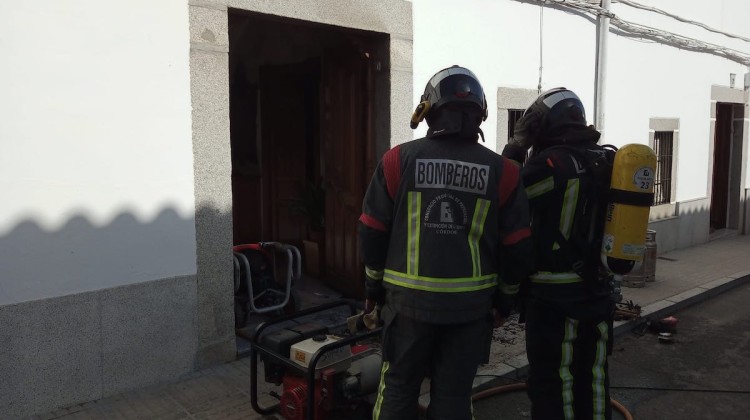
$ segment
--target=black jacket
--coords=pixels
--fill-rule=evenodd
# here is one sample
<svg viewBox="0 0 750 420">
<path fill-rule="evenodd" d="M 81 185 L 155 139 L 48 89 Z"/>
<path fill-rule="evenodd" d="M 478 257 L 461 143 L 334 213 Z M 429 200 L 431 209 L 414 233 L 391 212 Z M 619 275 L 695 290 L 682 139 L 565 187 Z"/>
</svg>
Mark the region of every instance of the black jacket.
<svg viewBox="0 0 750 420">
<path fill-rule="evenodd" d="M 416 140 L 396 146 L 386 153 L 377 168 L 365 196 L 359 230 L 361 255 L 369 278 L 383 281 L 387 290 L 386 307 L 420 321 L 442 324 L 468 322 L 487 315 L 493 304 L 506 316 L 509 312 L 520 281 L 531 272 L 531 250 L 528 208 L 518 166 L 472 140 L 461 139 L 456 136 L 441 136 Z"/>
<path fill-rule="evenodd" d="M 575 132 L 581 139 L 573 138 L 571 144 L 560 147 L 548 147 L 529 159 L 522 168 L 522 177 L 529 202 L 535 266 L 538 271 L 530 276 L 528 289 L 531 296 L 561 303 L 571 303 L 595 300 L 607 294 L 591 288 L 607 285 L 593 285 L 592 281 L 584 281 L 573 267 L 573 262 L 584 256 L 587 244 L 581 243 L 580 237 L 595 237 L 593 218 L 587 201 L 602 199 L 596 193 L 596 176 L 587 165 L 584 157 L 587 150 L 600 148 L 595 144 L 600 134 L 592 129 Z M 518 159 L 519 155 L 508 145 L 502 155 Z M 598 267 L 598 262 L 589 258 L 588 262 Z"/>
</svg>

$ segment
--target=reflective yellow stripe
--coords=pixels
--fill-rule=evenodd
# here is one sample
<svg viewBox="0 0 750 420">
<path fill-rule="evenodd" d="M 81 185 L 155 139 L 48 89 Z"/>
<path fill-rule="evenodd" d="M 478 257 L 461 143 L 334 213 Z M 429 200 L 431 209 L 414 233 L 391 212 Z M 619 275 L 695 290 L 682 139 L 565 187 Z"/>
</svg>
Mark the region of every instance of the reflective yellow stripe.
<svg viewBox="0 0 750 420">
<path fill-rule="evenodd" d="M 479 249 L 479 240 L 482 236 L 484 227 L 490 204 L 490 201 L 481 198 L 476 200 L 476 206 L 468 238 L 472 258 L 473 276 L 481 276 L 481 259 Z"/>
<path fill-rule="evenodd" d="M 554 180 L 551 176 L 530 186 L 525 189 L 528 199 L 532 199 L 547 192 L 551 191 L 554 187 Z"/>
<path fill-rule="evenodd" d="M 456 292 L 477 291 L 497 286 L 496 274 L 475 277 L 459 278 L 437 278 L 411 275 L 390 270 L 385 270 L 384 281 L 388 283 L 407 288 L 435 292 Z"/>
<path fill-rule="evenodd" d="M 609 331 L 607 323 L 603 321 L 596 326 L 599 332 L 599 338 L 596 344 L 596 355 L 592 371 L 593 383 L 592 381 L 593 401 L 593 420 L 604 420 L 605 417 L 606 397 L 604 385 L 605 381 L 605 376 L 604 367 L 606 360 L 606 347 L 608 339 L 608 335 Z"/>
<path fill-rule="evenodd" d="M 407 273 L 414 275 L 417 275 L 419 266 L 419 253 L 420 231 L 421 207 L 421 192 L 408 192 L 408 239 Z"/>
<path fill-rule="evenodd" d="M 571 231 L 577 205 L 580 186 L 580 182 L 579 179 L 572 179 L 568 181 L 562 208 L 562 212 L 560 216 L 560 231 L 566 239 L 570 238 Z"/>
<path fill-rule="evenodd" d="M 531 275 L 530 278 L 532 283 L 545 284 L 567 284 L 578 283 L 583 282 L 583 279 L 575 273 L 569 272 L 558 273 L 544 272 L 538 272 Z"/>
<path fill-rule="evenodd" d="M 562 391 L 563 411 L 566 420 L 573 420 L 574 416 L 573 403 L 574 399 L 573 390 L 573 383 L 574 379 L 570 369 L 573 359 L 573 343 L 577 336 L 577 331 L 578 321 L 570 318 L 566 317 L 565 326 L 565 333 L 562 345 L 562 354 L 559 373 L 562 383 Z"/>
<path fill-rule="evenodd" d="M 365 266 L 365 272 L 367 277 L 374 280 L 382 280 L 383 276 L 383 270 L 375 270 Z"/>
<path fill-rule="evenodd" d="M 378 420 L 379 418 L 382 404 L 385 390 L 386 386 L 385 381 L 385 375 L 389 367 L 389 362 L 384 361 L 381 368 L 381 373 L 380 382 L 378 390 L 378 394 L 376 400 L 373 411 L 373 420 Z"/>
</svg>

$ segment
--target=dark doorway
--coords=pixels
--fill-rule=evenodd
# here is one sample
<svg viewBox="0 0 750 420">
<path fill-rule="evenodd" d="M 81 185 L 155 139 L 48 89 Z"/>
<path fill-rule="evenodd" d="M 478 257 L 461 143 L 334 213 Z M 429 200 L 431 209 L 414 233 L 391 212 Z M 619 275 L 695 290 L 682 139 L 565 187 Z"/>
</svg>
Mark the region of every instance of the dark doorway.
<svg viewBox="0 0 750 420">
<path fill-rule="evenodd" d="M 711 190 L 710 233 L 724 229 L 740 229 L 740 199 L 743 131 L 742 127 L 744 112 L 742 105 L 727 103 L 717 103 L 714 141 L 713 172 Z"/>
<path fill-rule="evenodd" d="M 357 297 L 362 296 L 361 267 L 358 257 L 356 226 L 365 189 L 375 161 L 373 116 L 375 104 L 373 75 L 378 53 L 388 46 L 386 36 L 231 10 L 229 14 L 230 66 L 230 133 L 232 149 L 234 244 L 264 241 L 277 241 L 295 245 L 302 251 L 306 275 L 315 278 L 346 296 Z"/>
<path fill-rule="evenodd" d="M 727 227 L 727 214 L 728 210 L 727 203 L 729 190 L 729 175 L 731 146 L 732 104 L 717 103 L 716 108 L 716 117 L 714 143 L 713 176 L 712 181 L 710 219 L 711 232 Z"/>
</svg>

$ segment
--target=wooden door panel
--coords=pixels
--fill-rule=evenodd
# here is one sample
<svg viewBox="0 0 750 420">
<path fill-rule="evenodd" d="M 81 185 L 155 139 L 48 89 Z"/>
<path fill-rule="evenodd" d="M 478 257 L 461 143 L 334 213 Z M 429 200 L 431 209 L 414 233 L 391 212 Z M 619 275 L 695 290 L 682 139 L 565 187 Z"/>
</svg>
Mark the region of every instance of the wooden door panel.
<svg viewBox="0 0 750 420">
<path fill-rule="evenodd" d="M 306 177 L 306 133 L 303 76 L 296 65 L 275 66 L 261 67 L 259 88 L 261 93 L 261 121 L 263 156 L 263 185 L 267 192 L 266 215 L 262 223 L 268 223 L 271 227 L 271 238 L 263 239 L 292 243 L 297 243 L 306 236 L 306 221 L 303 215 L 293 211 L 294 204 L 299 201 Z"/>
<path fill-rule="evenodd" d="M 373 147 L 371 139 L 370 107 L 368 103 L 370 99 L 371 79 L 368 60 L 358 50 L 344 50 L 328 56 L 324 64 L 323 93 L 323 136 L 325 156 L 326 214 L 326 272 L 330 285 L 351 297 L 361 297 L 363 293 L 362 286 L 362 266 L 360 262 L 357 241 L 357 220 L 361 211 L 361 205 L 364 194 L 363 180 L 368 150 Z"/>
</svg>

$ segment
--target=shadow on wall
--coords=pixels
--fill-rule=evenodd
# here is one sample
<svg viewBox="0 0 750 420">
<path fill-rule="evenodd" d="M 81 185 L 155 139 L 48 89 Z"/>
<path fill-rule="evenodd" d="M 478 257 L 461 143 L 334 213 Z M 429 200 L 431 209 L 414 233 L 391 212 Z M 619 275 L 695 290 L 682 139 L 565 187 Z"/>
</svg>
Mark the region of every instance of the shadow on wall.
<svg viewBox="0 0 750 420">
<path fill-rule="evenodd" d="M 125 391 L 173 380 L 211 362 L 231 360 L 235 358 L 231 245 L 231 214 L 204 206 L 192 217 L 183 217 L 171 207 L 163 210 L 152 220 L 143 223 L 130 213 L 121 213 L 105 226 L 97 226 L 82 215 L 74 216 L 58 229 L 51 232 L 32 220 L 21 222 L 0 239 L 0 372 L 0 418 L 16 418 L 82 403 Z"/>
<path fill-rule="evenodd" d="M 53 231 L 47 230 L 32 220 L 21 222 L 7 234 L 0 237 L 0 263 L 3 267 L 0 279 L 0 305 L 15 303 L 113 287 L 176 276 L 196 274 L 196 232 L 195 219 L 182 217 L 172 208 L 163 209 L 151 222 L 141 222 L 132 213 L 121 213 L 105 226 L 96 226 L 83 215 L 72 217 L 60 229 Z"/>
</svg>

